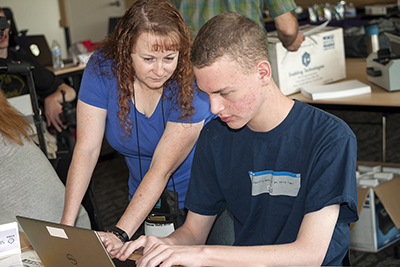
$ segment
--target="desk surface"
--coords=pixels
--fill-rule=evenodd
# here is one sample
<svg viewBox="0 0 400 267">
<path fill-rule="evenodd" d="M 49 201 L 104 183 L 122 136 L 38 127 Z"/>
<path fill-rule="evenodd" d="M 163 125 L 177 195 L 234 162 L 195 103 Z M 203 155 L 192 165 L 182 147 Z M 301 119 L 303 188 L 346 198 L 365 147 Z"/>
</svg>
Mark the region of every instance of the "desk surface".
<svg viewBox="0 0 400 267">
<path fill-rule="evenodd" d="M 60 69 L 56 69 L 56 70 L 49 66 L 47 67 L 46 68 L 53 72 L 56 76 L 57 76 L 65 74 L 69 74 L 78 71 L 83 71 L 85 69 L 86 65 L 79 65 L 77 66 L 67 67 Z"/>
<path fill-rule="evenodd" d="M 366 70 L 366 58 L 346 58 L 346 73 L 347 75 L 346 80 L 356 79 L 362 82 L 371 86 L 371 93 L 347 97 L 318 100 L 314 101 L 306 97 L 300 93 L 293 94 L 288 97 L 299 100 L 300 101 L 312 104 L 333 105 L 361 106 L 376 107 L 400 108 L 400 91 L 394 92 L 390 92 L 368 81 Z"/>
</svg>

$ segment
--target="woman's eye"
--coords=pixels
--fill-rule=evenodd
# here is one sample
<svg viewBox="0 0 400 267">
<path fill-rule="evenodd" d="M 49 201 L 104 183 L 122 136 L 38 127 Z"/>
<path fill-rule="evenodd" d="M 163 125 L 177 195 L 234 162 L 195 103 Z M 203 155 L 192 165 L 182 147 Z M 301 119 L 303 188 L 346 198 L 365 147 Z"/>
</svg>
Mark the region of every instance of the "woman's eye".
<svg viewBox="0 0 400 267">
<path fill-rule="evenodd" d="M 144 61 L 148 62 L 152 60 L 152 58 L 144 58 Z"/>
<path fill-rule="evenodd" d="M 176 58 L 174 57 L 166 57 L 165 59 L 168 61 L 172 61 Z"/>
</svg>

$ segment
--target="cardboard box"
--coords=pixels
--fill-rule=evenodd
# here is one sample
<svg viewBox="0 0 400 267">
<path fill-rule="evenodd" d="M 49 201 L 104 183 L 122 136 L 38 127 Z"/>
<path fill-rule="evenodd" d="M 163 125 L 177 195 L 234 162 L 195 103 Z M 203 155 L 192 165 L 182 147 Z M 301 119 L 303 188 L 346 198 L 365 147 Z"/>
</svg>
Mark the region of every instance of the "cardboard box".
<svg viewBox="0 0 400 267">
<path fill-rule="evenodd" d="M 392 3 L 394 4 L 382 4 L 366 5 L 365 8 L 365 13 L 366 15 L 375 16 L 383 16 L 387 15 L 391 12 L 396 10 L 398 8 L 396 3 Z"/>
<path fill-rule="evenodd" d="M 358 197 L 358 201 L 359 221 L 351 225 L 350 236 L 350 248 L 356 250 L 368 252 L 376 252 L 388 246 L 400 238 L 400 196 L 399 192 L 400 186 L 400 175 L 387 181 L 384 179 L 379 181 L 378 185 L 373 187 L 357 187 Z M 365 174 L 370 177 L 372 176 L 369 173 Z M 363 179 L 362 175 L 358 180 Z"/>
<path fill-rule="evenodd" d="M 329 83 L 346 78 L 345 54 L 344 49 L 343 32 L 342 28 L 334 27 L 322 27 L 306 25 L 299 28 L 306 36 L 305 40 L 297 52 L 288 52 L 279 40 L 276 32 L 271 32 L 267 35 L 270 48 L 270 59 L 274 81 L 284 94 L 288 95 L 299 92 L 301 86 L 308 85 L 319 85 Z"/>
</svg>

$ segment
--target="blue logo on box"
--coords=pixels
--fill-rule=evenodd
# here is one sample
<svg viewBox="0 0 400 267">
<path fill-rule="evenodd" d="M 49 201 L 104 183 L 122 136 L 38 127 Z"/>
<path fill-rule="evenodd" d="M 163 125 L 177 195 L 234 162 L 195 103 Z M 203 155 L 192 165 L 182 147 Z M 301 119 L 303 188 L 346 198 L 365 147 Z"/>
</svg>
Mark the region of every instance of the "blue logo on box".
<svg viewBox="0 0 400 267">
<path fill-rule="evenodd" d="M 335 48 L 334 35 L 330 35 L 328 36 L 324 36 L 323 39 L 323 46 L 324 50 L 328 50 L 333 49 Z"/>
<path fill-rule="evenodd" d="M 310 54 L 306 52 L 305 52 L 302 57 L 302 64 L 307 67 L 311 61 Z"/>
</svg>

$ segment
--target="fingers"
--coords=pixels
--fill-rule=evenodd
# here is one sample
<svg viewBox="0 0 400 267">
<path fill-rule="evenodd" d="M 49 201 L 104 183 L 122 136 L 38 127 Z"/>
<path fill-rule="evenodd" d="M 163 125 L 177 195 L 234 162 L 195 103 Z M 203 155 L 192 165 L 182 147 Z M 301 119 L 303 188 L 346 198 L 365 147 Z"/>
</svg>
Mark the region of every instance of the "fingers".
<svg viewBox="0 0 400 267">
<path fill-rule="evenodd" d="M 50 115 L 46 114 L 46 117 L 48 122 L 48 126 L 53 125 L 54 128 L 59 132 L 63 131 L 61 130 L 63 129 L 61 128 L 66 129 L 66 127 L 61 120 L 58 113 L 57 115 L 52 114 Z"/>
<path fill-rule="evenodd" d="M 136 263 L 138 267 L 152 267 L 157 266 L 162 263 L 163 264 L 159 266 L 171 266 L 174 261 L 173 257 L 170 257 L 174 254 L 174 250 L 168 245 L 158 238 L 150 236 L 142 236 L 134 241 L 127 242 L 121 247 L 115 257 L 124 262 L 132 253 L 139 253 L 139 251 L 143 250 L 143 255 Z"/>
<path fill-rule="evenodd" d="M 123 245 L 122 241 L 117 238 L 114 234 L 106 232 L 98 232 L 101 240 L 103 243 L 106 249 L 110 254 L 111 255 L 116 255 L 122 247 Z"/>
<path fill-rule="evenodd" d="M 49 97 L 45 99 L 45 114 L 48 124 L 48 126 L 53 125 L 55 129 L 59 132 L 61 132 L 63 127 L 65 129 L 66 127 L 61 120 L 60 115 L 62 112 L 62 105 L 54 98 Z"/>
<path fill-rule="evenodd" d="M 154 244 L 137 262 L 137 266 L 140 267 L 160 266 L 170 266 L 167 261 L 170 257 L 172 253 L 173 252 L 167 248 L 169 247 L 164 245 L 158 244 Z"/>
<path fill-rule="evenodd" d="M 290 51 L 296 51 L 298 50 L 305 39 L 305 35 L 304 37 L 303 33 L 299 32 L 298 33 L 296 37 L 296 38 L 292 44 L 287 47 L 287 50 Z"/>
<path fill-rule="evenodd" d="M 146 245 L 147 241 L 147 237 L 146 236 L 142 236 L 140 237 L 134 241 L 130 241 L 125 243 L 119 250 L 117 254 L 115 255 L 118 259 L 122 260 L 126 260 L 133 252 L 140 250 L 142 251 L 143 249 Z"/>
</svg>

